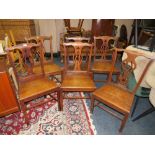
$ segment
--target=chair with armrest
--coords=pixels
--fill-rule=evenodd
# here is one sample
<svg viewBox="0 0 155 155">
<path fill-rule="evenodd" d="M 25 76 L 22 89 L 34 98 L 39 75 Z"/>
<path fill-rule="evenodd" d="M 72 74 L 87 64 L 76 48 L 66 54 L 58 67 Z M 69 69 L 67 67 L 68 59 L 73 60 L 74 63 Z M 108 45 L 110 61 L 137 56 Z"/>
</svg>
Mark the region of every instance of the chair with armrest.
<svg viewBox="0 0 155 155">
<path fill-rule="evenodd" d="M 115 83 L 110 82 L 93 92 L 92 97 L 91 112 L 93 112 L 94 107 L 97 106 L 102 109 L 108 112 L 121 120 L 121 125 L 119 131 L 120 132 L 122 131 L 124 127 L 130 113 L 134 98 L 135 94 L 141 83 L 149 67 L 152 63 L 154 60 L 151 58 L 139 52 L 129 50 L 125 50 L 126 56 L 126 58 L 122 61 L 122 65 L 121 72 L 119 76 L 118 81 L 119 82 Z M 135 60 L 138 56 L 142 56 L 146 57 L 149 61 L 146 66 L 138 81 L 131 91 L 129 88 L 128 87 L 128 81 L 129 79 L 136 67 L 136 63 Z M 112 77 L 112 70 L 110 73 L 110 77 Z M 122 114 L 122 117 L 119 116 L 118 113 Z M 98 103 L 94 102 L 97 101 L 98 101 Z M 107 105 L 109 108 L 106 108 Z"/>
<path fill-rule="evenodd" d="M 59 95 L 59 88 L 55 82 L 45 77 L 43 60 L 43 56 L 41 51 L 42 49 L 40 44 L 26 43 L 28 44 L 21 44 L 8 48 L 7 47 L 7 52 L 9 60 L 10 63 L 13 69 L 15 75 L 13 78 L 15 82 L 15 78 L 16 79 L 15 86 L 17 90 L 17 96 L 19 103 L 20 107 L 24 114 L 26 123 L 29 123 L 27 115 L 27 110 L 48 102 L 54 99 L 58 101 L 59 108 L 60 110 Z M 18 73 L 17 68 L 13 59 L 12 58 L 12 54 L 16 54 L 17 50 L 21 58 L 21 62 L 24 69 L 23 71 L 19 72 Z M 34 72 L 34 68 L 37 67 L 35 66 L 40 67 L 41 72 L 38 73 Z M 34 104 L 30 106 L 27 105 L 29 101 L 33 101 L 31 100 L 35 100 L 35 104 Z M 47 95 L 51 95 L 50 96 L 46 101 L 44 97 Z M 52 93 L 57 93 L 57 97 Z"/>
<path fill-rule="evenodd" d="M 94 37 L 94 61 L 92 65 L 91 71 L 93 72 L 94 80 L 96 82 L 104 82 L 104 80 L 99 80 L 95 78 L 95 74 L 106 74 L 108 80 L 109 73 L 110 73 L 113 66 L 114 66 L 113 74 L 119 75 L 119 70 L 114 64 L 116 63 L 116 59 L 117 53 L 113 46 L 115 43 L 116 38 L 109 36 L 97 36 L 99 37 Z"/>
<path fill-rule="evenodd" d="M 43 58 L 44 67 L 45 75 L 50 76 L 54 78 L 59 82 L 60 82 L 60 81 L 59 77 L 58 79 L 56 75 L 61 75 L 62 73 L 62 68 L 56 64 L 55 65 L 53 57 L 52 42 L 52 36 L 33 36 L 35 37 L 26 38 L 24 39 L 28 42 L 26 43 L 41 43 L 43 48 L 44 49 L 40 52 L 43 52 L 44 57 Z M 45 46 L 44 45 L 45 41 L 49 41 L 50 49 L 50 59 L 46 58 L 45 55 L 46 57 L 46 53 Z M 34 70 L 36 72 L 41 72 L 40 67 L 35 67 Z"/>
<path fill-rule="evenodd" d="M 90 99 L 90 93 L 92 93 L 96 88 L 95 84 L 92 77 L 92 73 L 90 71 L 90 67 L 92 51 L 92 45 L 87 43 L 77 42 L 72 42 L 68 43 L 64 43 L 64 70 L 61 87 L 60 90 L 60 95 L 61 109 L 63 109 L 63 99 L 80 99 L 85 98 Z M 65 94 L 69 92 L 84 92 L 89 94 L 89 96 L 84 96 L 83 98 L 80 94 L 80 96 L 72 97 L 67 97 Z M 82 52 L 84 48 L 88 48 L 86 57 L 84 57 L 82 56 Z M 74 52 L 73 50 L 72 55 L 70 55 L 71 53 L 68 53 L 68 48 L 69 48 L 72 47 L 74 48 Z M 71 56 L 72 59 L 69 59 L 69 56 Z"/>
</svg>

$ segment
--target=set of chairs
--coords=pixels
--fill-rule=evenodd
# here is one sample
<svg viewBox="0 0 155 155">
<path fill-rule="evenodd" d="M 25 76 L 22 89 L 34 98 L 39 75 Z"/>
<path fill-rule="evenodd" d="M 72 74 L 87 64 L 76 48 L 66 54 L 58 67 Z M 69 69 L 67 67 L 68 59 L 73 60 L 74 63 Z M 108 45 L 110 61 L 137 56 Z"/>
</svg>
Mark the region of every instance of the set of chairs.
<svg viewBox="0 0 155 155">
<path fill-rule="evenodd" d="M 43 104 L 52 100 L 57 100 L 58 104 L 59 110 L 63 110 L 63 99 L 90 99 L 91 102 L 90 107 L 92 113 L 95 106 L 97 106 L 109 112 L 115 116 L 118 117 L 116 114 L 106 109 L 106 105 L 107 106 L 119 113 L 121 113 L 123 117 L 119 117 L 122 121 L 119 131 L 121 132 L 125 124 L 130 113 L 133 102 L 134 96 L 149 67 L 154 60 L 154 59 L 137 52 L 121 49 L 115 48 L 115 38 L 107 36 L 94 37 L 94 45 L 87 42 L 77 41 L 73 42 L 74 40 L 70 42 L 63 43 L 64 61 L 64 67 L 60 67 L 54 63 L 53 59 L 52 42 L 52 36 L 37 36 L 35 37 L 27 38 L 27 43 L 22 44 L 11 47 L 7 49 L 7 51 L 10 63 L 13 68 L 17 82 L 18 88 L 17 92 L 19 104 L 25 115 L 26 121 L 28 123 L 27 113 L 26 115 L 27 110 L 36 106 Z M 150 60 L 149 61 L 139 80 L 133 89 L 134 90 L 129 90 L 127 86 L 130 76 L 133 75 L 133 72 L 136 67 L 135 59 L 139 56 L 143 56 Z M 106 84 L 99 88 L 96 87 L 95 83 L 94 74 L 107 74 Z M 116 66 L 116 64 L 118 53 L 122 51 L 126 54 L 126 59 L 122 62 L 122 66 L 120 71 Z M 50 60 L 46 60 L 45 56 L 45 52 L 44 43 L 45 39 L 50 41 L 51 58 Z M 67 95 L 68 92 L 82 92 L 89 95 L 84 95 L 80 93 L 78 97 Z M 36 103 L 32 107 L 28 107 L 27 103 L 36 98 Z M 20 63 L 22 67 L 22 70 L 17 70 L 17 63 Z M 14 62 L 13 55 L 18 53 L 18 58 Z M 117 76 L 116 80 L 112 80 L 113 74 Z M 46 99 L 43 97 L 50 94 L 50 98 Z M 61 80 L 57 78 L 57 75 L 61 75 Z M 92 56 L 94 60 L 92 65 Z M 61 85 L 58 85 L 57 82 L 60 82 Z M 41 99 L 37 100 L 39 96 Z M 100 106 L 104 104 L 105 106 Z M 57 80 L 53 80 L 56 78 Z"/>
</svg>

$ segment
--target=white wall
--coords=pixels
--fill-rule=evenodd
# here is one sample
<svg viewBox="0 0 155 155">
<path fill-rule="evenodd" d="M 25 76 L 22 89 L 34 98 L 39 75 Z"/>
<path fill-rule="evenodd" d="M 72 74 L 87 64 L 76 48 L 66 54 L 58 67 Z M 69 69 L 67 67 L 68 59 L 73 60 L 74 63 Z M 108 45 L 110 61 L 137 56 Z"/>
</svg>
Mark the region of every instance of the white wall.
<svg viewBox="0 0 155 155">
<path fill-rule="evenodd" d="M 56 23 L 55 19 L 40 19 L 36 22 L 34 23 L 37 23 L 38 21 L 39 29 L 38 27 L 39 31 L 38 35 L 48 35 L 46 36 L 52 35 L 52 41 L 53 51 L 56 52 L 57 50 L 57 38 L 56 27 Z M 46 40 L 45 45 L 46 51 L 48 52 L 50 51 L 50 47 L 48 43 L 47 42 Z"/>
</svg>

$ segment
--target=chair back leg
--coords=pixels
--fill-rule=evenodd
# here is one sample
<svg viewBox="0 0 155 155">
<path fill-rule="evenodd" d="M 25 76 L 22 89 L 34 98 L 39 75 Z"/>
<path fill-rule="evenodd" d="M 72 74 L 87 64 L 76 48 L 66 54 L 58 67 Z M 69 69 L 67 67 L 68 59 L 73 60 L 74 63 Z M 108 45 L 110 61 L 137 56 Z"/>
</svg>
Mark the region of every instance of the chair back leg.
<svg viewBox="0 0 155 155">
<path fill-rule="evenodd" d="M 141 114 L 132 120 L 133 121 L 135 121 L 153 112 L 154 110 L 155 112 L 155 108 L 153 107 L 150 108 L 146 111 Z"/>
<path fill-rule="evenodd" d="M 132 118 L 135 111 L 139 101 L 140 97 L 136 96 L 134 97 L 136 97 L 136 101 L 135 101 L 133 109 L 131 115 Z"/>
<path fill-rule="evenodd" d="M 123 132 L 122 131 L 125 125 L 128 118 L 129 114 L 125 114 L 125 115 L 121 123 L 121 125 L 119 131 L 119 132 Z"/>
</svg>

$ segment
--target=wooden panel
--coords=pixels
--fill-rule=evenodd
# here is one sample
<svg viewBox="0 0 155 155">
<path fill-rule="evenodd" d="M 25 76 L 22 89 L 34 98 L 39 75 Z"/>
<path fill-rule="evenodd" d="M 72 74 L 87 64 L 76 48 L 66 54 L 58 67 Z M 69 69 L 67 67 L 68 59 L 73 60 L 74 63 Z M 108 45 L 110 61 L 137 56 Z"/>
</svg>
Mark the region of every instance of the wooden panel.
<svg viewBox="0 0 155 155">
<path fill-rule="evenodd" d="M 0 61 L 0 116 L 4 116 L 8 114 L 10 114 L 14 112 L 19 111 L 19 108 L 17 100 L 15 96 L 14 89 L 13 91 L 12 86 L 8 75 L 5 67 L 4 62 L 1 58 Z"/>
<path fill-rule="evenodd" d="M 93 36 L 107 35 L 112 36 L 113 29 L 114 23 L 115 20 L 113 19 L 93 19 L 92 22 L 92 32 Z"/>
<path fill-rule="evenodd" d="M 14 20 L 12 19 L 8 20 L 4 19 L 6 20 L 0 20 L 0 39 L 4 39 L 5 35 L 6 32 L 9 36 L 9 32 L 10 30 L 12 31 L 16 42 L 22 42 L 26 41 L 23 39 L 26 37 L 30 37 L 36 35 L 35 26 L 34 21 L 32 20 Z"/>
</svg>

